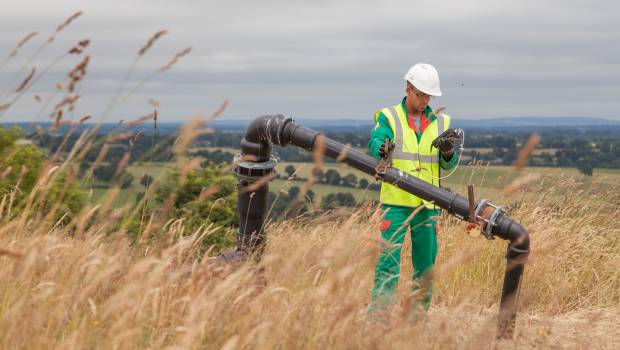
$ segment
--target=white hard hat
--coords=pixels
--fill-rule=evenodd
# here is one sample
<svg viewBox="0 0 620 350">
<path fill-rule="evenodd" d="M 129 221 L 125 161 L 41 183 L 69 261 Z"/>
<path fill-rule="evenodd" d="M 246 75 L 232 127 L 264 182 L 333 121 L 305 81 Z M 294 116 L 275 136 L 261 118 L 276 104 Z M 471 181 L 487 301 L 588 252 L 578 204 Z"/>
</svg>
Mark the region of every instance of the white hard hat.
<svg viewBox="0 0 620 350">
<path fill-rule="evenodd" d="M 411 67 L 405 75 L 404 79 L 411 83 L 416 88 L 422 92 L 432 96 L 441 96 L 440 83 L 437 70 L 431 65 L 426 63 L 417 63 Z"/>
</svg>

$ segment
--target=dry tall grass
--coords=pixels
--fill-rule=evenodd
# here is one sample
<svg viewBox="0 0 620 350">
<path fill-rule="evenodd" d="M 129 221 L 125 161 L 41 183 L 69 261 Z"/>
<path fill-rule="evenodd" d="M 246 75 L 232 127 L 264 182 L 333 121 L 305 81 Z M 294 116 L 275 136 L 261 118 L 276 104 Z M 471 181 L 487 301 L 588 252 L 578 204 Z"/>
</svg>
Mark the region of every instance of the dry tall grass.
<svg viewBox="0 0 620 350">
<path fill-rule="evenodd" d="M 123 219 L 111 211 L 89 220 L 97 209 L 87 208 L 74 219 L 81 223 L 79 238 L 72 235 L 76 226 L 62 227 L 33 218 L 25 224 L 15 220 L 3 220 L 0 239 L 0 348 L 10 349 L 85 348 L 212 348 L 217 349 L 290 348 L 440 348 L 479 349 L 505 345 L 514 348 L 568 347 L 573 348 L 618 348 L 619 331 L 620 279 L 620 196 L 615 192 L 602 198 L 595 188 L 587 189 L 570 178 L 555 179 L 547 176 L 541 182 L 517 192 L 510 201 L 511 216 L 525 224 L 531 231 L 533 249 L 523 280 L 515 341 L 495 341 L 495 321 L 503 271 L 505 242 L 469 238 L 462 223 L 450 217 L 440 217 L 440 252 L 434 276 L 435 300 L 425 319 L 412 324 L 403 317 L 408 278 L 403 278 L 399 290 L 400 302 L 386 322 L 369 321 L 366 313 L 371 287 L 374 263 L 378 252 L 377 229 L 381 215 L 370 206 L 329 219 L 292 220 L 268 226 L 269 240 L 264 262 L 259 266 L 247 265 L 235 270 L 198 255 L 200 237 L 209 233 L 209 226 L 188 237 L 181 236 L 183 221 L 168 222 L 152 242 L 130 246 L 123 231 L 106 233 L 111 221 Z M 409 276 L 412 268 L 407 264 L 402 276 Z"/>
</svg>

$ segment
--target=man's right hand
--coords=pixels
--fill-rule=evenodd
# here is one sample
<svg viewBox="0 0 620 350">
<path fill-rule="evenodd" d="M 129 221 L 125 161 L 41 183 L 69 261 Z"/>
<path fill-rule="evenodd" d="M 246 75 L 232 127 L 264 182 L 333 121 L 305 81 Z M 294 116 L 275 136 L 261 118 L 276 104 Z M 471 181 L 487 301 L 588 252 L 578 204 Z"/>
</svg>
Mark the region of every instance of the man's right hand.
<svg viewBox="0 0 620 350">
<path fill-rule="evenodd" d="M 386 138 L 381 145 L 379 151 L 379 156 L 383 159 L 388 159 L 390 153 L 394 150 L 395 146 L 395 144 L 388 138 Z"/>
</svg>

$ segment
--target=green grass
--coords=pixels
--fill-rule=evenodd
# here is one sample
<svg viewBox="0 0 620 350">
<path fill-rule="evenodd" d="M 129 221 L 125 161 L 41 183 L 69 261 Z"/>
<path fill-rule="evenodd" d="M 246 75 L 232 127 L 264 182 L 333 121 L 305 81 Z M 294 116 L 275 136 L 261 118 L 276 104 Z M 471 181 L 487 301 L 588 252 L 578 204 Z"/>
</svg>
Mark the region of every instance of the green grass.
<svg viewBox="0 0 620 350">
<path fill-rule="evenodd" d="M 116 207 L 121 206 L 127 203 L 134 203 L 138 193 L 144 192 L 145 188 L 140 184 L 140 180 L 144 174 L 148 174 L 158 181 L 162 181 L 167 171 L 174 167 L 174 163 L 170 162 L 138 162 L 127 167 L 127 171 L 131 173 L 134 177 L 131 187 L 122 190 L 115 200 L 113 205 Z M 90 203 L 101 203 L 111 186 L 105 182 L 95 180 L 87 190 L 88 191 L 92 191 L 90 198 Z"/>
<path fill-rule="evenodd" d="M 131 173 L 136 179 L 139 183 L 140 178 L 145 174 L 147 174 L 158 180 L 162 180 L 166 172 L 174 167 L 174 163 L 170 162 L 139 162 L 128 166 L 127 171 Z"/>
<path fill-rule="evenodd" d="M 128 203 L 132 204 L 135 203 L 137 194 L 144 191 L 144 187 L 139 184 L 139 179 L 135 179 L 131 186 L 129 188 L 123 189 L 115 199 L 113 203 L 113 207 L 120 207 Z M 89 190 L 87 189 L 88 192 L 91 192 L 89 201 L 92 203 L 98 204 L 102 203 L 111 188 L 108 184 L 104 182 L 96 181 Z"/>
</svg>

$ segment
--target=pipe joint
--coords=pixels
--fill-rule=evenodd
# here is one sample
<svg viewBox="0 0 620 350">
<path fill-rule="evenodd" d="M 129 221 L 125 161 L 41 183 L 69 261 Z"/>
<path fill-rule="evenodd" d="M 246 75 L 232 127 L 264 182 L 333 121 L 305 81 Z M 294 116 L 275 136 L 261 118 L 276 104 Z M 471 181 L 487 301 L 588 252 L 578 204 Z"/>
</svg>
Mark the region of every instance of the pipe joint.
<svg viewBox="0 0 620 350">
<path fill-rule="evenodd" d="M 243 156 L 238 154 L 234 156 L 233 163 L 233 174 L 240 180 L 244 180 L 250 183 L 252 183 L 263 177 L 274 173 L 277 162 L 277 158 L 271 154 L 266 162 L 256 162 L 245 160 Z"/>
<path fill-rule="evenodd" d="M 530 249 L 521 249 L 517 248 L 511 244 L 509 244 L 507 250 L 506 259 L 510 262 L 514 262 L 520 264 L 526 264 L 530 253 Z"/>
</svg>

